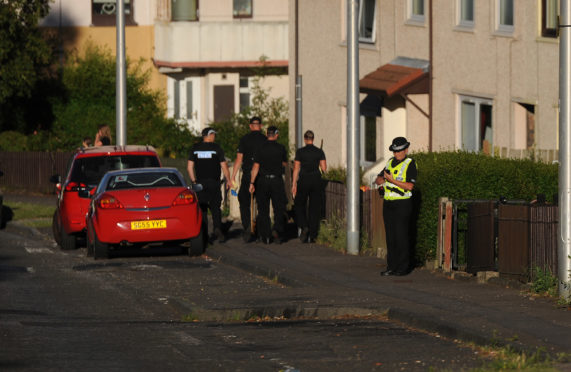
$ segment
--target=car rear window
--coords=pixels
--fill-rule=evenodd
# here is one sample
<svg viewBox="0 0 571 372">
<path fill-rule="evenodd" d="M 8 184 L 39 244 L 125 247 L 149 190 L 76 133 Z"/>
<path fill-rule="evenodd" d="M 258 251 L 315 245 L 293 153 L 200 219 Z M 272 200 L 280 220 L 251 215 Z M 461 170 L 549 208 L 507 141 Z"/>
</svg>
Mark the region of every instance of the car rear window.
<svg viewBox="0 0 571 372">
<path fill-rule="evenodd" d="M 116 156 L 111 156 L 89 157 L 79 158 L 75 160 L 70 178 L 70 182 L 82 183 L 89 186 L 96 186 L 99 182 L 105 173 L 111 170 L 116 170 L 147 167 L 160 167 L 158 157 L 150 155 L 118 155 Z"/>
<path fill-rule="evenodd" d="M 182 183 L 179 177 L 173 172 L 153 172 L 151 173 L 139 173 L 121 174 L 110 177 L 108 182 L 105 186 L 105 190 L 122 190 L 127 189 L 148 188 L 167 187 L 182 186 Z"/>
</svg>

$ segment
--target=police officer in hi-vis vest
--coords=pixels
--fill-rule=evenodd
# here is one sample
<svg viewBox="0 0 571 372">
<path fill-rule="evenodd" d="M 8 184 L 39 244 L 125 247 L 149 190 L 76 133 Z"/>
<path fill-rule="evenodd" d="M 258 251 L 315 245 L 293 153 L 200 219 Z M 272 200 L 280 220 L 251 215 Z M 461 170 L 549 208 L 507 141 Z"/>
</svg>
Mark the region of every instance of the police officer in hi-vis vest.
<svg viewBox="0 0 571 372">
<path fill-rule="evenodd" d="M 417 169 L 415 161 L 407 156 L 410 143 L 403 137 L 395 137 L 388 149 L 393 152 L 393 157 L 389 159 L 384 169 L 378 174 L 375 183 L 383 186 L 384 195 L 383 214 L 387 246 L 387 269 L 381 273 L 382 276 L 395 275 L 407 275 L 410 271 L 410 253 L 411 247 L 410 228 L 413 209 L 412 193 L 417 177 Z"/>
</svg>

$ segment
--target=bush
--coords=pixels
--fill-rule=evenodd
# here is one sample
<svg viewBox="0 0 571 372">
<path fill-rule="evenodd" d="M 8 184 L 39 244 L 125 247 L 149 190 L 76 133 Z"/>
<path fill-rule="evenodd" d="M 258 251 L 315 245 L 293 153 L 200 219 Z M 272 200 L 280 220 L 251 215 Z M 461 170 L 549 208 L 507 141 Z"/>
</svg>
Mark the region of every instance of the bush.
<svg viewBox="0 0 571 372">
<path fill-rule="evenodd" d="M 435 257 L 435 252 L 437 243 L 438 209 L 438 197 L 447 197 L 451 199 L 481 199 L 498 200 L 502 195 L 508 199 L 517 199 L 530 201 L 536 198 L 537 194 L 545 194 L 549 201 L 558 191 L 558 165 L 552 164 L 539 163 L 529 160 L 501 159 L 480 154 L 458 151 L 452 152 L 415 153 L 410 156 L 417 161 L 418 177 L 415 189 L 420 195 L 420 207 L 417 228 L 417 235 L 416 258 L 421 262 Z"/>
<path fill-rule="evenodd" d="M 0 151 L 28 151 L 28 141 L 27 137 L 23 134 L 19 132 L 15 131 L 5 131 L 0 133 Z"/>
</svg>

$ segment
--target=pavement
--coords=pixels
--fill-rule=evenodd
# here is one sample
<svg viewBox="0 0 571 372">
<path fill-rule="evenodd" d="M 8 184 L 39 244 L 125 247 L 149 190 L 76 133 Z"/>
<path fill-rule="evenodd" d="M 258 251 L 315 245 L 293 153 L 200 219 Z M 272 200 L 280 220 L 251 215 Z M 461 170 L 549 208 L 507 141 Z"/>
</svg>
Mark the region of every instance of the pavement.
<svg viewBox="0 0 571 372">
<path fill-rule="evenodd" d="M 379 276 L 386 266 L 385 261 L 376 257 L 347 255 L 318 244 L 301 243 L 297 238 L 281 244 L 244 243 L 240 237 L 238 228 L 232 228 L 227 242 L 210 245 L 204 254 L 211 260 L 236 267 L 272 283 L 292 290 L 288 296 L 245 296 L 244 302 L 249 302 L 249 311 L 261 317 L 298 318 L 364 317 L 382 315 L 411 327 L 435 333 L 441 336 L 486 345 L 507 346 L 530 354 L 540 351 L 555 357 L 565 352 L 568 362 L 571 351 L 571 306 L 558 304 L 557 299 L 531 294 L 525 285 L 496 278 L 481 284 L 474 276 L 461 273 L 446 274 L 441 271 L 418 268 L 406 276 Z M 217 316 L 215 309 L 205 309 L 213 319 Z M 17 224 L 10 223 L 10 229 L 19 228 Z M 5 195 L 5 200 L 11 201 L 11 195 Z M 38 233 L 49 234 L 49 228 Z"/>
</svg>

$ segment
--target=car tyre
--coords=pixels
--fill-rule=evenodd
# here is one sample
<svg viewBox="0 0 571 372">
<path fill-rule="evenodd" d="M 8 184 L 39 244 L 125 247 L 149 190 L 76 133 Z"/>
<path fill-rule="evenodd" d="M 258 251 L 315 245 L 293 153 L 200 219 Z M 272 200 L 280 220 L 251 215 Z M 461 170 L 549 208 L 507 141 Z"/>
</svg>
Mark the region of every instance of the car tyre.
<svg viewBox="0 0 571 372">
<path fill-rule="evenodd" d="M 204 253 L 205 249 L 205 241 L 202 227 L 200 231 L 200 232 L 197 236 L 190 239 L 190 246 L 188 250 L 188 255 L 191 256 L 198 256 Z"/>
<path fill-rule="evenodd" d="M 93 232 L 93 255 L 94 259 L 109 258 L 109 245 L 100 241 L 99 240 L 95 231 L 94 229 Z"/>
<path fill-rule="evenodd" d="M 93 236 L 93 229 L 88 227 L 88 232 L 86 235 L 86 245 L 87 251 L 86 256 L 89 257 L 93 257 L 94 255 L 94 243 L 89 233 L 91 230 L 91 236 Z"/>
<path fill-rule="evenodd" d="M 60 245 L 63 250 L 73 250 L 77 249 L 77 239 L 75 235 L 73 234 L 67 234 L 64 229 L 60 224 Z"/>
<path fill-rule="evenodd" d="M 52 231 L 54 239 L 57 244 L 61 246 L 61 228 L 59 211 L 56 209 L 53 216 L 52 223 Z"/>
</svg>

